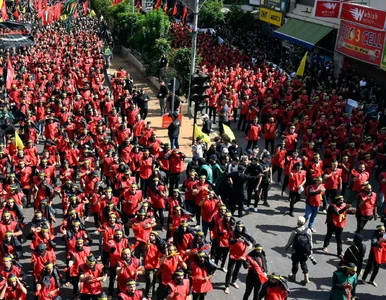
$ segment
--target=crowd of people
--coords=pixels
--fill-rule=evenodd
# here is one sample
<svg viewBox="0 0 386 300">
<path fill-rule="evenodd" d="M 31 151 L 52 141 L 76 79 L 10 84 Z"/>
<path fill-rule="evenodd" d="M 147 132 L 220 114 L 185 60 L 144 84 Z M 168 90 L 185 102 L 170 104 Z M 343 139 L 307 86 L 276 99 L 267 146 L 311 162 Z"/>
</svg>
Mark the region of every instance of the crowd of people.
<svg viewBox="0 0 386 300">
<path fill-rule="evenodd" d="M 36 300 L 62 299 L 64 286 L 72 288 L 73 299 L 115 299 L 202 300 L 213 288 L 211 281 L 219 269 L 225 273 L 224 293 L 229 294 L 231 286 L 238 289 L 237 281 L 242 266 L 247 269 L 246 286 L 243 299 L 247 300 L 253 292 L 253 299 L 287 299 L 290 290 L 284 277 L 274 272 L 269 273 L 263 244 L 249 233 L 242 219 L 243 212 L 253 207 L 257 214 L 259 202 L 269 207 L 269 189 L 276 171 L 284 194 L 289 187 L 289 215 L 293 216 L 293 207 L 306 193 L 306 216 L 298 218 L 296 228 L 289 238 L 286 249 L 292 249 L 292 270 L 287 279 L 294 282 L 300 264 L 304 276 L 303 285 L 309 282 L 307 260 L 312 260 L 314 223 L 320 207 L 326 210 L 328 220 L 324 248 L 327 253 L 332 234 L 336 235 L 341 266 L 333 275 L 331 300 L 353 299 L 365 252 L 361 232 L 368 221 L 384 214 L 383 195 L 386 185 L 385 159 L 386 155 L 386 128 L 380 125 L 386 118 L 368 118 L 362 109 L 354 109 L 351 115 L 345 114 L 347 97 L 356 81 L 355 72 L 346 72 L 345 79 L 334 79 L 331 72 L 314 69 L 310 86 L 268 65 L 263 59 L 253 66 L 248 55 L 225 44 L 217 45 L 211 35 L 199 34 L 199 47 L 202 58 L 201 70 L 210 74 L 209 107 L 210 116 L 205 116 L 205 123 L 226 124 L 233 120 L 249 139 L 246 151 L 224 133 L 208 147 L 197 137 L 191 161 L 178 148 L 178 114 L 172 113 L 173 121 L 169 130 L 170 144 L 161 142 L 147 117 L 149 97 L 143 90 L 136 87 L 132 77 L 122 68 L 111 78 L 105 77 L 106 26 L 100 20 L 79 13 L 69 28 L 68 22 L 58 22 L 43 27 L 36 24 L 37 17 L 32 13 L 34 46 L 6 51 L 0 62 L 5 72 L 9 59 L 15 72 L 14 78 L 3 77 L 3 98 L 0 102 L 0 171 L 2 203 L 0 229 L 0 300 L 27 299 L 28 287 Z M 362 278 L 364 283 L 371 272 L 370 283 L 376 286 L 375 279 L 381 263 L 376 251 L 384 242 L 385 227 L 379 224 L 372 238 L 372 249 Z M 352 246 L 343 254 L 341 235 L 349 213 L 357 215 L 358 227 Z M 356 91 L 369 103 L 379 98 L 376 82 L 370 81 Z M 184 46 L 189 29 L 172 22 L 175 46 Z M 372 175 L 381 181 L 381 191 L 378 200 L 369 183 Z M 65 244 L 65 268 L 59 267 L 58 246 Z M 324 76 L 325 85 L 313 91 L 307 90 Z M 260 152 L 256 144 L 262 134 L 267 148 Z M 32 275 L 28 274 L 22 259 L 31 261 Z M 145 280 L 145 290 L 137 289 L 138 281 Z M 32 220 L 26 219 L 26 210 L 33 209 Z M 7 80 L 12 80 L 10 89 L 4 88 Z M 22 247 L 28 240 L 29 251 Z"/>
</svg>

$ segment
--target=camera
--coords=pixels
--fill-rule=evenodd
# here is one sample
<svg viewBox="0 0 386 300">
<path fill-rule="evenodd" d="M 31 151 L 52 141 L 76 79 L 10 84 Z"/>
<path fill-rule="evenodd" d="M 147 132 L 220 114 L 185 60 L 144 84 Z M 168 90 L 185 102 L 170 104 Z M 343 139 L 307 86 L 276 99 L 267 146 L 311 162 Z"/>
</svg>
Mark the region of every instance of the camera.
<svg viewBox="0 0 386 300">
<path fill-rule="evenodd" d="M 308 256 L 308 257 L 313 264 L 314 265 L 318 264 L 317 263 L 317 260 L 311 255 Z"/>
</svg>

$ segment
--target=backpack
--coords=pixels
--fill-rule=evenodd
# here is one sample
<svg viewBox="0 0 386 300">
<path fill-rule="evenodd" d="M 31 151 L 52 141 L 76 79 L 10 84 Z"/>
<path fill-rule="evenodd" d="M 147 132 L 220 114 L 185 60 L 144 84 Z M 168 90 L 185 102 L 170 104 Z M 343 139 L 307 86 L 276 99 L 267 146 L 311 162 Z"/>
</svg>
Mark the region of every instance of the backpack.
<svg viewBox="0 0 386 300">
<path fill-rule="evenodd" d="M 311 251 L 311 246 L 309 238 L 306 232 L 300 232 L 298 233 L 297 233 L 294 240 L 293 247 L 295 249 L 295 253 L 300 254 L 309 255 Z"/>
</svg>

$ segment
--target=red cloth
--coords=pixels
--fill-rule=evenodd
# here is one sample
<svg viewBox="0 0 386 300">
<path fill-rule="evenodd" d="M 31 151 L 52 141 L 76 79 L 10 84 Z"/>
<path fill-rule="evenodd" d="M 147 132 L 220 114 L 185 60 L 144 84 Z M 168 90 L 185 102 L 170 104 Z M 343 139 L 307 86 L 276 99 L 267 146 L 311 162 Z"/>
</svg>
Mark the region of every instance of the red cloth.
<svg viewBox="0 0 386 300">
<path fill-rule="evenodd" d="M 13 67 L 10 59 L 8 59 L 7 68 L 7 73 L 6 84 L 6 88 L 9 89 L 11 88 L 14 76 L 14 69 Z M 5 3 L 5 2 L 6 1 L 2 2 Z"/>
<path fill-rule="evenodd" d="M 386 242 L 381 242 L 380 245 L 380 247 L 373 247 L 374 255 L 375 253 L 375 259 L 378 264 L 382 264 L 386 263 Z"/>
</svg>

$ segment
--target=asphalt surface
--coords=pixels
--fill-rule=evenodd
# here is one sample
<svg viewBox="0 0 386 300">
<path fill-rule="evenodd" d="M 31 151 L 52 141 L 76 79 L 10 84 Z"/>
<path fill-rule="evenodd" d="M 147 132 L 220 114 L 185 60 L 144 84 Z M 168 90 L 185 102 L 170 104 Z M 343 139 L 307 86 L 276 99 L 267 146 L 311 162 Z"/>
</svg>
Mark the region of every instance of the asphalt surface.
<svg viewBox="0 0 386 300">
<path fill-rule="evenodd" d="M 281 196 L 281 189 L 275 182 L 269 189 L 269 199 L 270 207 L 259 206 L 259 211 L 256 213 L 251 210 L 245 213 L 242 219 L 248 230 L 258 243 L 262 244 L 268 261 L 268 273 L 276 272 L 286 277 L 290 273 L 291 267 L 290 255 L 285 253 L 284 248 L 290 234 L 296 224 L 297 217 L 304 214 L 305 203 L 297 203 L 294 212 L 296 217 L 291 217 L 286 213 L 289 208 L 288 195 Z M 339 260 L 336 256 L 336 246 L 334 237 L 332 238 L 328 254 L 321 251 L 326 230 L 324 214 L 318 214 L 315 224 L 316 232 L 313 236 L 314 242 L 314 257 L 319 262 L 315 266 L 308 262 L 309 268 L 310 282 L 307 286 L 303 286 L 299 283 L 288 283 L 292 291 L 288 299 L 328 299 L 330 290 L 332 273 L 336 270 Z M 230 295 L 224 294 L 225 274 L 221 270 L 217 271 L 212 279 L 214 290 L 208 293 L 206 299 L 212 300 L 227 299 L 242 299 L 245 288 L 246 270 L 242 268 L 237 282 L 241 288 L 230 287 Z M 376 288 L 369 285 L 359 285 L 357 289 L 357 295 L 359 299 L 374 300 L 386 299 L 386 275 L 385 266 L 383 264 L 375 281 L 380 285 Z M 33 299 L 32 290 L 32 271 L 30 262 L 31 252 L 29 246 L 31 241 L 24 241 L 24 257 L 21 261 L 27 274 L 28 292 L 28 299 Z M 57 233 L 57 245 L 56 253 L 60 270 L 65 268 L 65 254 L 64 243 Z M 348 216 L 348 222 L 343 234 L 343 239 L 352 238 L 356 223 L 355 216 Z M 124 67 L 128 69 L 137 84 L 143 86 L 148 84 L 140 73 L 139 75 L 130 63 L 125 63 Z M 363 233 L 368 250 L 370 248 L 369 240 L 378 222 L 372 221 L 367 224 Z M 55 197 L 54 205 L 58 213 L 56 217 L 55 232 L 58 233 L 62 220 L 59 197 Z M 233 129 L 241 147 L 245 150 L 246 142 L 243 133 Z M 72 299 L 72 286 L 62 288 L 61 295 L 64 299 Z M 157 107 L 153 102 L 149 110 L 149 119 L 161 118 L 158 115 Z M 33 214 L 33 208 L 24 209 L 25 217 L 25 222 L 29 222 Z M 92 251 L 96 256 L 98 235 L 90 234 L 95 241 Z M 87 225 L 89 232 L 95 231 L 91 217 Z M 187 126 L 185 135 L 184 140 L 188 138 L 191 133 L 191 127 Z M 144 288 L 144 277 L 140 276 L 138 288 Z M 112 68 L 116 67 L 113 61 L 120 60 L 120 67 L 123 59 L 116 55 L 112 62 Z M 302 274 L 298 273 L 297 281 L 303 280 Z M 108 279 L 104 285 L 106 293 L 107 291 Z M 263 141 L 261 140 L 258 145 L 263 149 Z M 189 142 L 185 141 L 185 150 Z M 152 92 L 148 91 L 153 100 Z M 43 146 L 39 145 L 40 152 Z M 368 252 L 366 252 L 366 261 L 368 256 Z M 344 245 L 344 250 L 349 246 Z M 231 128 L 235 128 L 233 123 Z"/>
</svg>

